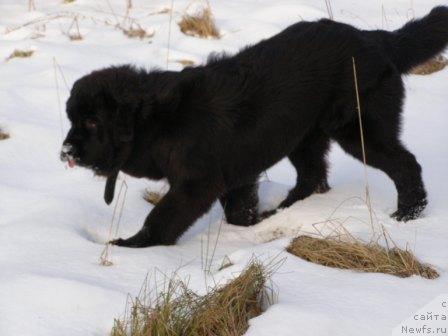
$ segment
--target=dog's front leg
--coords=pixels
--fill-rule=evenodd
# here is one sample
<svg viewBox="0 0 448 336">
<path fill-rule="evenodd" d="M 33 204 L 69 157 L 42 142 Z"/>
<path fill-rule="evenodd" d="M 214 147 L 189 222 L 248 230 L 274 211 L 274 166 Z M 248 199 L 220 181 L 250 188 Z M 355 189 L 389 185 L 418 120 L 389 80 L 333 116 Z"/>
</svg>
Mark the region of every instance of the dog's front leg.
<svg viewBox="0 0 448 336">
<path fill-rule="evenodd" d="M 127 239 L 118 239 L 110 242 L 118 246 L 133 247 L 145 247 L 157 245 L 170 245 L 175 244 L 177 240 L 194 222 L 197 219 L 206 212 L 221 193 L 221 189 L 212 183 L 201 181 L 200 183 L 190 182 L 172 187 L 166 195 L 156 206 L 151 212 L 146 219 L 143 228 L 135 235 Z"/>
</svg>

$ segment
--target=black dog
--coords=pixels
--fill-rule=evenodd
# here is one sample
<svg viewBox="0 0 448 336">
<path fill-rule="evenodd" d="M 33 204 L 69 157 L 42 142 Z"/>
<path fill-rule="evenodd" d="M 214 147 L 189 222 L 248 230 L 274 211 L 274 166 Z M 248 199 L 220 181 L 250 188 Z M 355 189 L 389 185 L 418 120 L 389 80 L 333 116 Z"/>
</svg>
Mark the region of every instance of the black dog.
<svg viewBox="0 0 448 336">
<path fill-rule="evenodd" d="M 67 103 L 67 112 L 72 125 L 65 141 L 61 157 L 65 161 L 93 169 L 96 173 L 108 177 L 104 200 L 112 202 L 116 176 L 120 170 L 133 176 L 155 179 L 168 178 L 170 191 L 148 216 L 141 231 L 129 239 L 118 239 L 112 243 L 122 246 L 139 247 L 175 243 L 179 236 L 219 198 L 229 223 L 248 226 L 260 220 L 257 210 L 257 180 L 260 173 L 287 156 L 298 171 L 297 184 L 279 207 L 286 207 L 314 193 L 328 191 L 326 155 L 331 138 L 337 141 L 345 151 L 359 159 L 362 155 L 360 140 L 352 59 L 356 61 L 368 163 L 386 173 L 395 183 L 398 193 L 398 210 L 392 215 L 398 220 L 406 221 L 418 217 L 427 204 L 420 166 L 413 155 L 400 143 L 399 136 L 404 90 L 401 75 L 443 51 L 448 43 L 448 7 L 437 7 L 426 17 L 409 23 L 397 31 L 361 31 L 351 26 L 326 20 L 315 22 L 301 22 L 291 26 L 277 35 L 245 49 L 233 56 L 213 57 L 206 65 L 187 69 L 180 72 L 139 70 L 129 66 L 112 67 L 94 72 L 78 80 L 74 85 Z"/>
</svg>

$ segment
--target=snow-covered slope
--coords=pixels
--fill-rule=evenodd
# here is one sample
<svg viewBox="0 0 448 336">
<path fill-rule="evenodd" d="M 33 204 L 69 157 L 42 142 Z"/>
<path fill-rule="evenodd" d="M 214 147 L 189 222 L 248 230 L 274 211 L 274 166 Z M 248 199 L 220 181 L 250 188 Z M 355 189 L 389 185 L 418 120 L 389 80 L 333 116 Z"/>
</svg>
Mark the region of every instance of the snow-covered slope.
<svg viewBox="0 0 448 336">
<path fill-rule="evenodd" d="M 63 0 L 35 0 L 37 10 L 29 12 L 25 1 L 1 0 L 0 8 L 0 125 L 5 126 L 11 135 L 11 139 L 0 142 L 0 335 L 104 335 L 109 332 L 114 318 L 123 313 L 127 292 L 136 295 L 147 273 L 153 274 L 157 268 L 168 274 L 176 270 L 181 277 L 189 277 L 192 289 L 205 292 L 204 269 L 212 268 L 208 282 L 225 280 L 240 271 L 254 254 L 262 260 L 286 257 L 285 263 L 273 277 L 279 294 L 278 301 L 262 315 L 252 320 L 247 335 L 389 335 L 397 325 L 440 294 L 448 294 L 448 181 L 446 177 L 448 166 L 448 69 L 427 77 L 406 77 L 408 97 L 404 115 L 403 140 L 422 164 L 430 202 L 424 218 L 406 224 L 394 222 L 388 216 L 395 208 L 396 193 L 391 181 L 381 172 L 368 169 L 375 213 L 399 246 L 410 245 L 419 259 L 435 266 L 442 276 L 436 280 L 427 280 L 417 277 L 404 279 L 378 274 L 363 274 L 326 268 L 303 261 L 282 251 L 292 237 L 299 233 L 315 231 L 313 224 L 324 221 L 346 199 L 363 195 L 364 178 L 362 165 L 334 146 L 330 156 L 332 165 L 330 181 L 333 189 L 325 195 L 315 195 L 251 228 L 242 228 L 222 223 L 222 209 L 217 205 L 185 234 L 176 246 L 141 249 L 113 248 L 112 253 L 113 267 L 98 266 L 98 259 L 108 235 L 113 208 L 105 205 L 102 199 L 104 181 L 81 169 L 67 170 L 58 158 L 62 137 L 55 78 L 54 59 L 62 67 L 69 86 L 79 77 L 95 69 L 113 64 L 130 63 L 150 67 L 166 67 L 169 14 L 155 14 L 170 6 L 170 0 L 134 1 L 130 16 L 155 37 L 140 40 L 128 38 L 114 26 L 117 20 L 123 21 L 126 0 L 95 1 L 77 0 L 70 4 L 62 4 Z M 175 24 L 191 2 L 183 0 L 174 0 L 169 69 L 182 69 L 174 60 L 187 59 L 200 64 L 212 50 L 234 52 L 243 46 L 274 34 L 290 24 L 301 19 L 312 20 L 327 16 L 325 0 L 215 0 L 210 3 L 223 38 L 216 40 L 203 40 L 183 35 Z M 332 0 L 335 19 L 366 28 L 398 28 L 410 17 L 424 15 L 435 5 L 448 3 L 442 0 Z M 125 177 L 129 186 L 119 234 L 125 237 L 138 231 L 151 207 L 140 196 L 146 187 L 158 190 L 162 184 Z M 276 206 L 295 181 L 295 174 L 288 162 L 283 161 L 268 171 L 269 180 L 262 183 L 260 190 L 263 208 Z M 370 239 L 367 208 L 357 200 L 344 202 L 335 215 L 339 218 L 355 217 L 345 227 L 358 237 Z M 77 14 L 82 41 L 71 41 L 65 34 Z M 31 58 L 5 60 L 15 49 L 35 50 Z M 69 95 L 57 70 L 60 98 L 63 103 Z M 216 271 L 226 254 L 235 265 L 220 272 Z M 63 111 L 62 130 L 67 132 L 68 122 Z M 35 24 L 19 27 L 33 20 Z"/>
</svg>

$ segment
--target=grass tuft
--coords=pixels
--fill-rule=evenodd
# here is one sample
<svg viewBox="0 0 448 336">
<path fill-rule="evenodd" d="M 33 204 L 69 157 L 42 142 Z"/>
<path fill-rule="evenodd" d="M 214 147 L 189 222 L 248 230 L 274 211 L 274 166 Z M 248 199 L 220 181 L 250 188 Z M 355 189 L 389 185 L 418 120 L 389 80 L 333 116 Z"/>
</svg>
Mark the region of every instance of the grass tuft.
<svg viewBox="0 0 448 336">
<path fill-rule="evenodd" d="M 173 61 L 177 63 L 178 63 L 185 67 L 190 67 L 195 65 L 194 61 L 187 59 L 177 59 Z"/>
<path fill-rule="evenodd" d="M 7 61 L 14 58 L 27 58 L 32 56 L 34 52 L 33 50 L 23 50 L 15 49 L 10 56 L 6 59 Z"/>
<path fill-rule="evenodd" d="M 197 13 L 192 15 L 188 14 L 183 14 L 181 21 L 178 22 L 180 29 L 184 34 L 201 38 L 213 38 L 217 39 L 221 37 L 215 24 L 211 10 L 209 7 L 203 9 Z"/>
<path fill-rule="evenodd" d="M 67 32 L 67 35 L 71 41 L 79 41 L 83 39 L 83 38 L 80 32 L 78 18 L 79 17 L 75 16 Z"/>
<path fill-rule="evenodd" d="M 261 314 L 266 293 L 266 281 L 269 274 L 259 262 L 252 262 L 240 275 L 224 286 L 213 288 L 206 296 L 199 296 L 188 289 L 184 282 L 170 279 L 164 292 L 160 293 L 153 304 L 147 301 L 148 293 L 144 293 L 143 297 L 128 301 L 127 313 L 123 319 L 116 319 L 111 334 L 113 336 L 149 336 L 153 335 L 162 336 L 196 335 L 232 336 L 243 335 L 248 328 L 248 320 Z"/>
<path fill-rule="evenodd" d="M 132 22 L 130 26 L 127 28 L 121 28 L 123 34 L 130 38 L 140 38 L 138 39 L 150 38 L 154 36 L 154 32 L 149 33 L 145 30 L 138 24 L 134 22 Z"/>
<path fill-rule="evenodd" d="M 293 240 L 287 248 L 288 252 L 293 254 L 308 261 L 325 266 L 343 269 L 351 269 L 363 272 L 385 273 L 399 277 L 409 277 L 413 275 L 418 275 L 428 279 L 436 279 L 439 275 L 435 270 L 428 265 L 421 264 L 409 250 L 403 250 L 396 247 L 387 249 L 374 242 L 366 244 L 352 237 L 347 241 L 343 240 L 339 237 L 331 238 L 316 238 L 308 236 L 299 236 Z"/>
<path fill-rule="evenodd" d="M 0 129 L 0 140 L 5 140 L 10 138 L 10 135 L 7 133 L 1 128 Z"/>
<path fill-rule="evenodd" d="M 156 205 L 160 202 L 163 197 L 163 194 L 161 193 L 148 190 L 145 190 L 142 196 L 144 200 L 151 204 Z"/>
<path fill-rule="evenodd" d="M 411 70 L 411 74 L 420 75 L 429 75 L 436 72 L 443 70 L 448 64 L 448 59 L 441 55 L 440 55 L 423 64 L 418 66 Z"/>
</svg>

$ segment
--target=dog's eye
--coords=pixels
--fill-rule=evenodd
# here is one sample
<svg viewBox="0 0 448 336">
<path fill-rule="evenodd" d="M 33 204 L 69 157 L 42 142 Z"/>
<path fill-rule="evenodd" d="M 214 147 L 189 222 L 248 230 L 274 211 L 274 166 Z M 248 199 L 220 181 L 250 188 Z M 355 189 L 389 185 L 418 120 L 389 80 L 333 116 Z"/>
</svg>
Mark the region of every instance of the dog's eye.
<svg viewBox="0 0 448 336">
<path fill-rule="evenodd" d="M 96 130 L 98 125 L 96 121 L 91 119 L 86 119 L 84 123 L 86 128 L 89 130 Z"/>
</svg>

